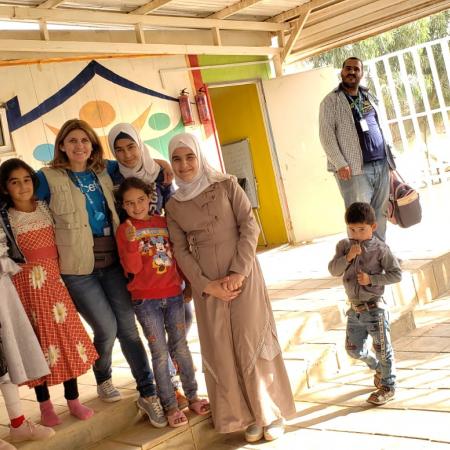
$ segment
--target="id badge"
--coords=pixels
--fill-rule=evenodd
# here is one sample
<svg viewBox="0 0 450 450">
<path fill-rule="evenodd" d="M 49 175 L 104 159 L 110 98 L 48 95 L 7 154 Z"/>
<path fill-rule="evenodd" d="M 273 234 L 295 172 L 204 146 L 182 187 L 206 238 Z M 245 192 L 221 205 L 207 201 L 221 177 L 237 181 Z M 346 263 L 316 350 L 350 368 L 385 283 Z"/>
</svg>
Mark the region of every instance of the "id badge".
<svg viewBox="0 0 450 450">
<path fill-rule="evenodd" d="M 110 236 L 111 234 L 111 227 L 107 226 L 108 227 L 104 227 L 103 233 L 104 231 L 104 236 Z"/>
<path fill-rule="evenodd" d="M 366 119 L 361 119 L 360 121 L 360 125 L 363 132 L 368 132 L 369 130 L 369 129 Z"/>
</svg>

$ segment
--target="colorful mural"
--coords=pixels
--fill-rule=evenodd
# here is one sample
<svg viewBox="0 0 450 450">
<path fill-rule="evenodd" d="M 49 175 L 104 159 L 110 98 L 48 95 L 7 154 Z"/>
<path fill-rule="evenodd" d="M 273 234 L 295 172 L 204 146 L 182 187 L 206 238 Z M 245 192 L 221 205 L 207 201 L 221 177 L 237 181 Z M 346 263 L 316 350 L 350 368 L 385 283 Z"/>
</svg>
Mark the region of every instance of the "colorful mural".
<svg viewBox="0 0 450 450">
<path fill-rule="evenodd" d="M 107 157 L 111 157 L 107 142 L 107 133 L 114 124 L 120 121 L 130 122 L 138 129 L 145 143 L 151 147 L 153 156 L 167 157 L 167 144 L 173 135 L 185 129 L 180 118 L 177 98 L 165 94 L 138 84 L 119 75 L 95 61 L 91 62 L 77 74 L 74 78 L 27 113 L 22 114 L 17 96 L 6 102 L 8 125 L 14 136 L 20 134 L 35 122 L 40 121 L 50 135 L 42 135 L 41 142 L 37 142 L 32 150 L 33 159 L 41 163 L 46 163 L 53 158 L 54 150 L 53 141 L 62 123 L 61 118 L 79 117 L 87 122 L 95 129 L 101 140 Z M 113 97 L 102 98 L 99 92 L 106 92 Z M 105 87 L 105 82 L 116 86 Z M 152 97 L 152 103 L 148 102 L 148 97 Z M 89 85 L 95 82 L 95 86 Z"/>
</svg>

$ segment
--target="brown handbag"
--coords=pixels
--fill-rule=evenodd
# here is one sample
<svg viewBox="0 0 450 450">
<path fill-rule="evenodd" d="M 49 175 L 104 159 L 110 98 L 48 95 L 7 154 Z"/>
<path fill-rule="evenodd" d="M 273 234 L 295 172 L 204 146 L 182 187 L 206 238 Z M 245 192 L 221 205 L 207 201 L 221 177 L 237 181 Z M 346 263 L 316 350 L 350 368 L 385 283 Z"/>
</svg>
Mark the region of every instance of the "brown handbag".
<svg viewBox="0 0 450 450">
<path fill-rule="evenodd" d="M 398 173 L 397 171 L 390 171 L 390 187 L 387 218 L 392 223 L 398 225 L 403 228 L 407 228 L 420 222 L 422 218 L 422 210 L 420 202 L 419 194 L 415 189 L 408 185 Z"/>
<path fill-rule="evenodd" d="M 94 269 L 102 269 L 108 267 L 117 262 L 118 258 L 116 242 L 113 236 L 103 236 L 99 237 L 94 237 L 94 244 L 93 248 L 95 260 Z"/>
</svg>

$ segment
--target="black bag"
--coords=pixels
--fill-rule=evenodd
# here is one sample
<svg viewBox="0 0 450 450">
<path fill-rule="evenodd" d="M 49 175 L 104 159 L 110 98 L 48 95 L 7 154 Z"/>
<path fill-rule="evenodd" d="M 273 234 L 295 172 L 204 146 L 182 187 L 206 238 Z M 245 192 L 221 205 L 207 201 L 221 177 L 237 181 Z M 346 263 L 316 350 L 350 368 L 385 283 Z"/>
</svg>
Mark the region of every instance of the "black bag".
<svg viewBox="0 0 450 450">
<path fill-rule="evenodd" d="M 390 222 L 403 228 L 407 228 L 420 222 L 422 217 L 422 209 L 420 204 L 419 193 L 413 188 L 404 182 L 404 181 L 397 171 L 392 170 L 390 173 L 390 186 L 388 206 L 388 213 L 387 217 Z"/>
<path fill-rule="evenodd" d="M 116 244 L 115 240 L 113 236 L 103 236 L 101 237 L 94 237 L 94 245 L 93 249 L 95 258 L 94 269 L 100 269 L 108 267 L 118 261 L 118 257 Z"/>
</svg>

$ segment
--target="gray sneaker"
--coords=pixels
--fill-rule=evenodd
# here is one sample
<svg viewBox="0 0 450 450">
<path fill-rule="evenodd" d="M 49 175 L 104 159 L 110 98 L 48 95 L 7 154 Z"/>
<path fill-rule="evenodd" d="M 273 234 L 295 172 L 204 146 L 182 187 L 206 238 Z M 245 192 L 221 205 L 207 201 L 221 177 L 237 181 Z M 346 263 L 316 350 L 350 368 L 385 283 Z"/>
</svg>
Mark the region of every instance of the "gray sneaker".
<svg viewBox="0 0 450 450">
<path fill-rule="evenodd" d="M 152 425 L 157 428 L 162 428 L 167 426 L 168 424 L 167 420 L 165 416 L 164 412 L 159 399 L 156 395 L 145 398 L 141 396 L 138 398 L 137 405 L 139 409 L 145 413 L 148 417 Z"/>
<path fill-rule="evenodd" d="M 99 397 L 102 401 L 109 402 L 115 402 L 121 400 L 121 393 L 113 386 L 111 378 L 96 386 L 97 387 L 97 392 Z"/>
</svg>

